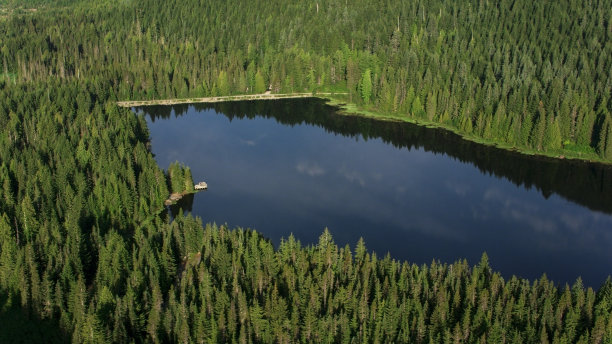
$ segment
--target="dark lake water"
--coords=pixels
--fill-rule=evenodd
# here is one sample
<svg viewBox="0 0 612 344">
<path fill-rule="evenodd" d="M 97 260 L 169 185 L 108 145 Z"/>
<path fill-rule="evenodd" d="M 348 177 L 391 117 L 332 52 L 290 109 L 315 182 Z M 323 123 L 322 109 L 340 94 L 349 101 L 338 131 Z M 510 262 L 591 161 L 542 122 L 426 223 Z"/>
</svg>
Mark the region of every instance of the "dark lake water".
<svg viewBox="0 0 612 344">
<path fill-rule="evenodd" d="M 556 282 L 573 284 L 580 275 L 586 285 L 597 288 L 612 271 L 612 167 L 603 165 L 529 157 L 468 142 L 449 132 L 411 125 L 338 115 L 333 108 L 316 99 L 287 100 L 145 107 L 135 110 L 146 114 L 153 152 L 160 166 L 166 169 L 171 162 L 179 161 L 191 167 L 194 181 L 206 181 L 210 189 L 183 200 L 181 207 L 208 222 L 256 229 L 277 244 L 292 233 L 304 245 L 316 243 L 324 228 L 329 228 L 336 244 L 354 246 L 362 236 L 367 248 L 382 257 L 388 253 L 394 258 L 420 264 L 428 264 L 435 259 L 446 263 L 465 258 L 474 266 L 486 250 L 493 268 L 507 277 L 514 275 L 531 279 L 539 278 L 543 273 Z"/>
</svg>

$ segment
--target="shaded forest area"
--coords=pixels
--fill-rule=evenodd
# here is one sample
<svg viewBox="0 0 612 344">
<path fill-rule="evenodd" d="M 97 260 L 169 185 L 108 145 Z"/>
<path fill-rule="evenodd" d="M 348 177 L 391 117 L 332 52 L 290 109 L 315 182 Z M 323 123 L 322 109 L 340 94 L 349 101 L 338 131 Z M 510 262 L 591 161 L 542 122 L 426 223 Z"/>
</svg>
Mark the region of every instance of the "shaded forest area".
<svg viewBox="0 0 612 344">
<path fill-rule="evenodd" d="M 504 279 L 490 269 L 485 255 L 475 268 L 464 261 L 417 266 L 369 253 L 362 241 L 353 248 L 336 246 L 326 230 L 316 245 L 304 247 L 291 236 L 277 248 L 254 231 L 205 225 L 191 217 L 177 216 L 170 224 L 157 214 L 170 189 L 188 187 L 178 172 L 170 176 L 157 166 L 147 146 L 149 136 L 144 118 L 115 105 L 116 100 L 257 93 L 271 86 L 274 92 L 348 90 L 352 102 L 431 121 L 448 122 L 467 132 L 544 150 L 563 147 L 610 158 L 611 62 L 612 9 L 605 1 L 581 2 L 478 1 L 354 2 L 168 1 L 137 0 L 118 2 L 65 2 L 69 8 L 47 4 L 37 12 L 1 12 L 0 23 L 0 319 L 8 319 L 0 330 L 0 340 L 39 340 L 44 335 L 18 320 L 30 319 L 41 331 L 50 327 L 46 340 L 84 342 L 441 342 L 507 342 L 600 343 L 612 341 L 612 280 L 608 280 L 596 291 L 577 280 L 573 286 L 558 286 L 544 277 L 532 282 L 517 278 Z"/>
</svg>

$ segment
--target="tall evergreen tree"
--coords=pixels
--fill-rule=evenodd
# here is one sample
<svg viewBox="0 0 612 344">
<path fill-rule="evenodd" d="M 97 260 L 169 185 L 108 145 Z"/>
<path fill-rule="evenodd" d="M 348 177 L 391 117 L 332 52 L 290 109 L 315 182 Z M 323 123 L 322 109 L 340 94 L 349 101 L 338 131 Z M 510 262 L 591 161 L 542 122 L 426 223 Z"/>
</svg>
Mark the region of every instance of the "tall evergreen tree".
<svg viewBox="0 0 612 344">
<path fill-rule="evenodd" d="M 365 104 L 369 104 L 370 103 L 370 99 L 372 95 L 372 86 L 371 73 L 370 69 L 366 69 L 363 73 L 361 77 L 361 79 L 359 85 L 360 94 L 362 99 Z"/>
</svg>

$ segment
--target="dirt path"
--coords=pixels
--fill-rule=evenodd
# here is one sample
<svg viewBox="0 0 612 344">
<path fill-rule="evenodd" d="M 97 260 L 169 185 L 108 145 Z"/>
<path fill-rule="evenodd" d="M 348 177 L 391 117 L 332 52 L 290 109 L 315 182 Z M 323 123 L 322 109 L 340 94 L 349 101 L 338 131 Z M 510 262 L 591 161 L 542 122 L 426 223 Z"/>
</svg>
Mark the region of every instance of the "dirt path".
<svg viewBox="0 0 612 344">
<path fill-rule="evenodd" d="M 116 105 L 124 107 L 132 107 L 152 105 L 169 105 L 191 103 L 210 103 L 231 101 L 250 100 L 263 100 L 276 99 L 299 98 L 303 98 L 334 95 L 345 95 L 348 93 L 301 93 L 275 94 L 264 93 L 260 94 L 240 95 L 197 98 L 169 99 L 134 101 L 118 101 Z"/>
</svg>

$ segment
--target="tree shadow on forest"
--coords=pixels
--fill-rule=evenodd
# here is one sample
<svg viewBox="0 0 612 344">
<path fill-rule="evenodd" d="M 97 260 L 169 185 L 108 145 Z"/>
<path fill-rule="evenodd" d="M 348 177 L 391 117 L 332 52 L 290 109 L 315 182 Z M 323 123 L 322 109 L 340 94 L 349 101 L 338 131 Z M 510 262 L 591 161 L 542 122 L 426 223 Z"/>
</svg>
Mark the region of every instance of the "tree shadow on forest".
<svg viewBox="0 0 612 344">
<path fill-rule="evenodd" d="M 6 292 L 0 289 L 0 343 L 70 343 L 70 336 L 61 329 L 57 320 L 53 319 L 42 319 L 33 311 L 20 306 L 20 301 L 18 297 L 11 296 Z"/>
</svg>

